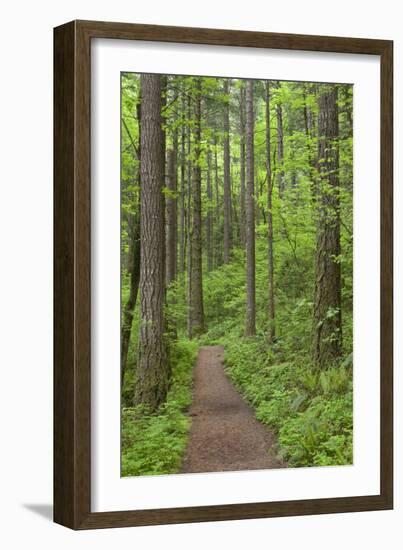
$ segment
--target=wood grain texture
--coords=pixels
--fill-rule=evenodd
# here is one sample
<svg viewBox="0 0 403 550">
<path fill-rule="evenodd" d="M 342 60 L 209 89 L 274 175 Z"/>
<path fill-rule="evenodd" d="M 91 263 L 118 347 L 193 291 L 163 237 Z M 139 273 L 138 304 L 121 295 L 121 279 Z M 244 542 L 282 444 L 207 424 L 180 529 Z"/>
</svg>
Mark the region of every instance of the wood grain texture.
<svg viewBox="0 0 403 550">
<path fill-rule="evenodd" d="M 380 283 L 381 287 L 381 394 L 381 493 L 388 501 L 392 509 L 393 505 L 393 43 L 389 42 L 381 57 L 381 177 L 380 188 L 381 202 L 380 206 L 381 212 L 381 279 Z"/>
<path fill-rule="evenodd" d="M 54 29 L 54 340 L 54 521 L 74 529 L 83 529 L 256 518 L 391 509 L 393 505 L 393 265 L 392 231 L 393 177 L 393 45 L 391 41 L 351 38 L 283 34 L 84 21 L 73 21 Z M 381 487 L 379 495 L 293 501 L 95 513 L 91 512 L 90 414 L 91 404 L 91 302 L 90 281 L 91 253 L 90 101 L 90 51 L 92 38 L 104 38 L 299 50 L 379 55 L 381 59 L 381 338 Z"/>
<path fill-rule="evenodd" d="M 54 387 L 54 517 L 56 522 L 75 528 L 79 526 L 90 510 L 90 317 L 90 158 L 90 83 L 89 45 L 78 32 L 76 23 L 70 23 L 55 30 L 54 41 L 55 52 L 54 59 L 55 90 L 54 101 L 54 133 L 55 137 L 54 160 Z"/>
<path fill-rule="evenodd" d="M 74 129 L 73 116 L 69 116 L 74 110 L 74 25 L 71 24 L 56 32 L 54 38 L 54 517 L 55 521 L 67 525 L 73 525 L 74 507 L 74 480 L 75 474 L 74 443 L 74 421 L 75 417 L 74 404 L 74 310 L 73 306 L 74 292 L 74 194 L 70 186 L 74 179 Z"/>
<path fill-rule="evenodd" d="M 248 31 L 166 26 L 94 21 L 76 21 L 77 26 L 86 34 L 94 38 L 109 38 L 135 40 L 144 40 L 166 42 L 175 42 L 195 44 L 224 45 L 231 46 L 284 49 L 341 53 L 374 54 L 381 55 L 391 41 L 357 38 L 336 37 Z"/>
</svg>

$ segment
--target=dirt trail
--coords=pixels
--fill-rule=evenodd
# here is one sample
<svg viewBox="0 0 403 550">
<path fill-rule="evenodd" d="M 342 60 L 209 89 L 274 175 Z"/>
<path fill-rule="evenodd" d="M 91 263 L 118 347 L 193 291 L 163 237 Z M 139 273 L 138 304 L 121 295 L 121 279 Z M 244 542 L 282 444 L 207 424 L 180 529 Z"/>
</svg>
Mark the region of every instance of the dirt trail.
<svg viewBox="0 0 403 550">
<path fill-rule="evenodd" d="M 197 472 L 228 471 L 262 469 L 286 467 L 283 462 L 270 452 L 275 442 L 275 437 L 272 431 L 257 420 L 252 409 L 239 394 L 224 372 L 223 363 L 224 350 L 222 346 L 208 346 L 200 348 L 194 374 L 193 404 L 190 409 L 192 423 L 188 445 L 182 469 L 184 473 Z"/>
</svg>

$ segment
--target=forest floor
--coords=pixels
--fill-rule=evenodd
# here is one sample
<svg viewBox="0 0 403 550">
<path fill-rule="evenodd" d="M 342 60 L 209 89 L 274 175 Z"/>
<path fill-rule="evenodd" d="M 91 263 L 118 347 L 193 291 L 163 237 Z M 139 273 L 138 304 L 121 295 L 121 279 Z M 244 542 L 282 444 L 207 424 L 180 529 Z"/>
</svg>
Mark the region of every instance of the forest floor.
<svg viewBox="0 0 403 550">
<path fill-rule="evenodd" d="M 285 463 L 276 456 L 277 441 L 273 432 L 257 420 L 253 410 L 245 401 L 228 378 L 223 367 L 224 347 L 217 346 L 205 346 L 200 348 L 194 371 L 193 402 L 189 412 L 192 420 L 188 444 L 182 468 L 182 473 L 211 472 L 279 468 L 286 467 Z"/>
</svg>

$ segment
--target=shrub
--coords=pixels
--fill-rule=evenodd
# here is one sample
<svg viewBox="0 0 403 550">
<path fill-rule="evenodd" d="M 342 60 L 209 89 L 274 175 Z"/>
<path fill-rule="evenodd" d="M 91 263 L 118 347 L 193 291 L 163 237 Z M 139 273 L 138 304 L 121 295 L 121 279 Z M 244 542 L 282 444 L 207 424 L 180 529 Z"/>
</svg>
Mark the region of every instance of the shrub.
<svg viewBox="0 0 403 550">
<path fill-rule="evenodd" d="M 352 432 L 353 428 L 352 407 L 352 370 L 349 357 L 342 366 L 334 366 L 324 371 L 319 371 L 310 364 L 308 357 L 300 357 L 299 361 L 275 363 L 276 353 L 267 354 L 263 337 L 238 339 L 225 337 L 225 354 L 226 368 L 230 377 L 254 408 L 258 419 L 275 430 L 278 435 L 281 456 L 286 460 L 289 466 L 322 466 L 352 464 Z"/>
<path fill-rule="evenodd" d="M 176 473 L 180 469 L 181 463 L 186 446 L 190 422 L 186 412 L 191 403 L 192 393 L 192 369 L 197 351 L 198 343 L 184 340 L 171 345 L 171 358 L 173 369 L 170 387 L 166 401 L 155 414 L 149 414 L 145 408 L 140 406 L 122 408 L 122 457 L 121 472 L 122 476 L 127 476 Z"/>
</svg>

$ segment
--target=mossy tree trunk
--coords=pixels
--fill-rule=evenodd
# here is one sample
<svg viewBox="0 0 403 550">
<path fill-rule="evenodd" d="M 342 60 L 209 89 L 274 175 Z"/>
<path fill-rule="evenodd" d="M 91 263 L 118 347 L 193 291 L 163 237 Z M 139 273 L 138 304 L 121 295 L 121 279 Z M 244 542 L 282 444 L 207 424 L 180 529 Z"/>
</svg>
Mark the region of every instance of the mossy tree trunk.
<svg viewBox="0 0 403 550">
<path fill-rule="evenodd" d="M 268 309 L 269 329 L 268 334 L 270 343 L 274 341 L 275 335 L 275 312 L 274 289 L 274 276 L 273 227 L 272 198 L 273 186 L 271 168 L 271 146 L 270 123 L 270 86 L 269 81 L 266 81 L 265 86 L 266 103 L 265 104 L 266 132 L 266 165 L 267 187 L 267 208 L 268 212 L 267 217 L 268 234 L 267 232 L 268 254 Z"/>
<path fill-rule="evenodd" d="M 165 328 L 164 310 L 165 294 L 165 225 L 163 188 L 164 184 L 164 139 L 161 114 L 162 102 L 162 84 L 160 75 L 141 74 L 141 119 L 142 123 L 141 142 L 141 211 L 140 234 L 141 255 L 140 278 L 140 319 L 138 357 L 134 398 L 134 403 L 147 405 L 154 412 L 166 397 L 169 379 L 169 368 L 167 348 L 164 336 Z"/>
<path fill-rule="evenodd" d="M 201 80 L 197 77 L 195 85 L 194 110 L 194 124 L 193 135 L 194 157 L 192 177 L 192 185 L 193 213 L 191 239 L 191 258 L 190 281 L 191 288 L 189 309 L 190 319 L 189 335 L 191 338 L 199 335 L 205 331 L 204 321 L 203 298 L 202 267 L 202 210 L 201 187 L 201 165 L 200 167 L 201 155 Z"/>
<path fill-rule="evenodd" d="M 319 109 L 318 124 L 318 165 L 319 169 L 317 195 L 318 220 L 317 225 L 317 237 L 315 261 L 314 325 L 313 330 L 313 357 L 315 362 L 321 369 L 331 364 L 341 356 L 342 346 L 341 301 L 340 234 L 339 159 L 338 139 L 339 135 L 338 122 L 337 91 L 336 86 L 326 86 L 321 91 L 318 102 Z"/>
<path fill-rule="evenodd" d="M 139 286 L 140 272 L 140 216 L 138 215 L 129 221 L 129 235 L 130 239 L 128 257 L 129 285 L 129 296 L 123 310 L 121 334 L 121 381 L 123 382 L 127 364 L 127 360 L 134 314 L 134 311 L 136 306 Z"/>
<path fill-rule="evenodd" d="M 140 195 L 141 183 L 140 164 L 141 146 L 140 142 L 141 130 L 141 103 L 139 102 L 136 107 L 136 111 L 139 136 L 139 146 L 136 148 L 132 137 L 126 125 L 126 128 L 137 159 L 139 162 L 136 175 L 138 189 L 134 199 L 135 213 L 128 214 L 128 233 L 129 241 L 128 262 L 127 266 L 129 275 L 129 297 L 123 309 L 121 332 L 121 384 L 123 384 L 126 370 L 134 313 L 137 302 L 140 277 L 140 263 L 141 259 L 140 246 L 140 218 L 141 206 Z"/>
<path fill-rule="evenodd" d="M 254 98 L 254 84 L 253 80 L 247 81 L 246 100 L 246 316 L 245 335 L 252 336 L 256 334 L 256 314 L 255 281 L 255 208 L 254 185 L 254 108 L 253 104 Z"/>
<path fill-rule="evenodd" d="M 245 209 L 245 83 L 241 81 L 240 94 L 240 100 L 239 104 L 240 110 L 240 133 L 239 131 L 240 149 L 239 155 L 240 157 L 240 241 L 243 246 L 245 245 L 246 234 L 245 227 L 246 216 Z"/>
<path fill-rule="evenodd" d="M 213 198 L 211 178 L 211 151 L 210 146 L 207 151 L 207 177 L 206 188 L 208 203 L 207 207 L 206 222 L 206 237 L 207 259 L 207 271 L 210 272 L 213 268 L 213 237 L 214 233 L 213 218 Z"/>
<path fill-rule="evenodd" d="M 229 103 L 230 83 L 230 79 L 225 79 L 223 91 L 226 96 L 224 106 L 223 128 L 224 132 L 224 184 L 223 188 L 224 196 L 224 226 L 223 261 L 225 264 L 229 263 L 232 245 L 231 224 L 231 183 L 230 160 L 230 124 Z"/>
<path fill-rule="evenodd" d="M 283 120 L 283 111 L 281 103 L 276 104 L 277 126 L 277 160 L 279 167 L 278 174 L 277 174 L 279 193 L 281 198 L 283 196 L 285 188 L 285 174 L 283 165 L 284 159 L 284 143 Z"/>
<path fill-rule="evenodd" d="M 175 280 L 177 272 L 177 187 L 177 157 L 176 144 L 174 139 L 174 148 L 167 150 L 167 170 L 166 179 L 168 194 L 166 201 L 166 209 L 167 219 L 166 228 L 167 232 L 166 237 L 166 276 L 167 286 Z"/>
</svg>

